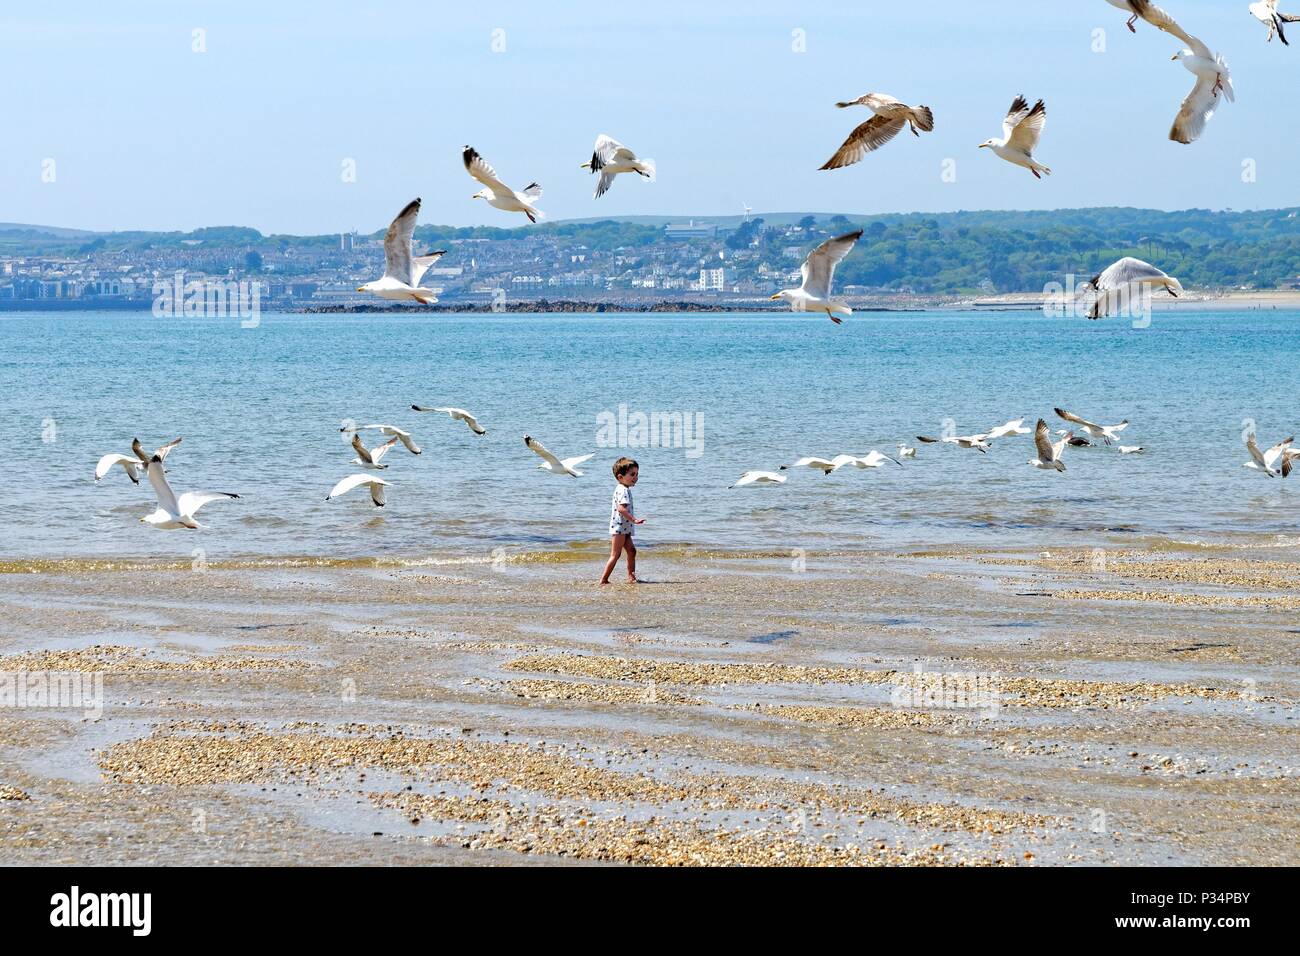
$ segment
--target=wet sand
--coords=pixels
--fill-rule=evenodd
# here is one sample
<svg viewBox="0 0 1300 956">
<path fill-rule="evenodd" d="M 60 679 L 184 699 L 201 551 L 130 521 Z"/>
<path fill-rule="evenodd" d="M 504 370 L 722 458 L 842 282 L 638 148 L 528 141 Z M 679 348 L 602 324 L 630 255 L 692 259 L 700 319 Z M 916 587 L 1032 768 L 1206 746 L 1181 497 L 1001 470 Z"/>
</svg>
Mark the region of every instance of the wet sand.
<svg viewBox="0 0 1300 956">
<path fill-rule="evenodd" d="M 0 671 L 101 671 L 105 698 L 101 717 L 59 707 L 0 708 L 0 860 L 6 863 L 138 863 L 838 865 L 1293 864 L 1300 862 L 1300 653 L 1300 571 L 1291 547 L 1167 549 L 1011 551 L 967 550 L 807 556 L 803 571 L 778 555 L 643 554 L 644 585 L 594 586 L 599 557 L 418 566 L 111 567 L 50 562 L 0 575 Z"/>
</svg>

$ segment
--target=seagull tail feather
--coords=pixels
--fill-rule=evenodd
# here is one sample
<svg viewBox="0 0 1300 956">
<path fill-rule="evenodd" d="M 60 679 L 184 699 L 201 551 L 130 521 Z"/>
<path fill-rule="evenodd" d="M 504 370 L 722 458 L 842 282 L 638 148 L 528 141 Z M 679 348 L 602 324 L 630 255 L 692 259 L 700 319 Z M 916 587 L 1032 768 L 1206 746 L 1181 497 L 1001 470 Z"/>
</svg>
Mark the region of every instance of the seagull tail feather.
<svg viewBox="0 0 1300 956">
<path fill-rule="evenodd" d="M 657 171 L 657 167 L 654 159 L 642 159 L 637 161 L 637 172 L 652 182 L 656 181 Z"/>
<path fill-rule="evenodd" d="M 927 106 L 918 106 L 911 110 L 912 120 L 916 127 L 925 132 L 932 132 L 934 128 L 934 121 L 931 109 Z"/>
</svg>

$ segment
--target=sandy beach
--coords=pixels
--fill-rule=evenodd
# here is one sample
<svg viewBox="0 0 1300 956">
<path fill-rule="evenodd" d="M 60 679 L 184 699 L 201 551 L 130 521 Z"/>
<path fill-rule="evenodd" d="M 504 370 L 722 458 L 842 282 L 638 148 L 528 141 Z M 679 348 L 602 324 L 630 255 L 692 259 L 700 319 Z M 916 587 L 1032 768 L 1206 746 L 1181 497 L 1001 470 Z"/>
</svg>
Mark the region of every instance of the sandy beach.
<svg viewBox="0 0 1300 956">
<path fill-rule="evenodd" d="M 645 585 L 592 586 L 600 555 L 580 548 L 489 562 L 212 564 L 202 568 L 58 561 L 8 566 L 0 577 L 0 670 L 102 672 L 103 714 L 49 705 L 0 710 L 0 818 L 4 863 L 143 863 L 824 865 L 1289 864 L 1300 862 L 1297 724 L 1300 569 L 1289 547 L 1195 547 L 1152 544 L 1144 549 L 1025 552 L 967 549 L 841 554 L 642 553 Z"/>
</svg>

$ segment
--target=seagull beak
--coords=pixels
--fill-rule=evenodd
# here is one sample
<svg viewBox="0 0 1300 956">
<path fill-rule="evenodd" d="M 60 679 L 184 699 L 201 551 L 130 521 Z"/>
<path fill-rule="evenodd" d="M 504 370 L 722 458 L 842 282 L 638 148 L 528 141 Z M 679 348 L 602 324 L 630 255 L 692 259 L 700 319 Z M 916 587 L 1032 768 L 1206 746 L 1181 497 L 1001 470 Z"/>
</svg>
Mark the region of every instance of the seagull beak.
<svg viewBox="0 0 1300 956">
<path fill-rule="evenodd" d="M 778 293 L 771 296 L 770 295 L 770 300 L 777 300 L 781 298 L 780 293 Z"/>
<path fill-rule="evenodd" d="M 364 288 L 362 287 L 357 287 L 356 291 L 359 292 L 365 291 L 364 290 Z"/>
<path fill-rule="evenodd" d="M 986 148 L 988 144 L 986 143 L 981 143 L 978 148 Z"/>
<path fill-rule="evenodd" d="M 1178 59 L 1178 54 L 1176 54 L 1171 57 L 1171 61 L 1174 61 Z"/>
</svg>

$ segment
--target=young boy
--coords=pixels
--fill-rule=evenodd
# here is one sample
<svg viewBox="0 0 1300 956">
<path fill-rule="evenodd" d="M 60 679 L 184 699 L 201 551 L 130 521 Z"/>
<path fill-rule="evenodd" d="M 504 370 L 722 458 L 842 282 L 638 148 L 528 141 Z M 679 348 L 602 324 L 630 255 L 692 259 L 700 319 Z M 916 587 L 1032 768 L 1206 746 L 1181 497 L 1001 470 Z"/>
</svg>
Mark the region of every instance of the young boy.
<svg viewBox="0 0 1300 956">
<path fill-rule="evenodd" d="M 611 537 L 611 553 L 599 584 L 606 585 L 621 553 L 625 551 L 627 556 L 627 575 L 630 583 L 639 583 L 635 575 L 636 548 L 633 542 L 633 526 L 644 523 L 644 519 L 635 518 L 633 508 L 632 489 L 637 482 L 639 474 L 638 462 L 624 456 L 613 464 L 613 473 L 616 479 L 609 530 Z"/>
</svg>

